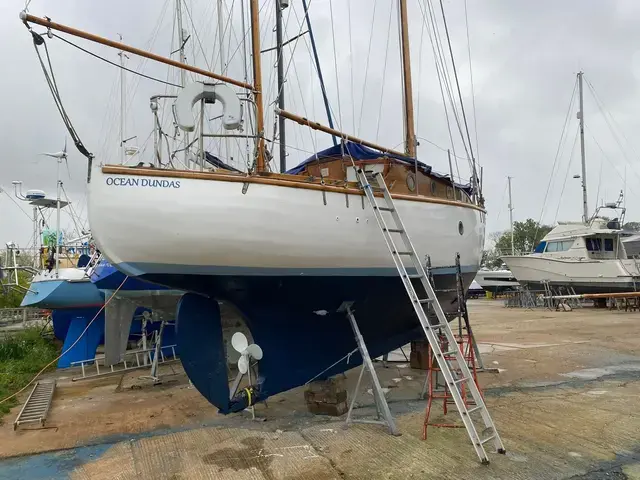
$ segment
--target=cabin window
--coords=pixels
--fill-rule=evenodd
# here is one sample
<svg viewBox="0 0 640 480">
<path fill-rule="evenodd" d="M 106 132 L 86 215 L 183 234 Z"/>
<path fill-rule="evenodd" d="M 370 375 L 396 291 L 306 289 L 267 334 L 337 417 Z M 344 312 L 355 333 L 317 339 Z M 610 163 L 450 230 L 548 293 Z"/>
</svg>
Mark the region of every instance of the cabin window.
<svg viewBox="0 0 640 480">
<path fill-rule="evenodd" d="M 563 241 L 551 241 L 547 242 L 546 252 L 560 252 L 569 250 L 573 244 L 573 240 L 567 240 Z"/>
<path fill-rule="evenodd" d="M 460 235 L 463 235 L 464 233 L 464 226 L 462 221 L 459 221 L 458 226 L 458 231 Z"/>
<path fill-rule="evenodd" d="M 416 187 L 416 182 L 415 175 L 412 173 L 408 173 L 407 176 L 406 181 L 409 191 L 414 192 Z"/>
<path fill-rule="evenodd" d="M 542 253 L 545 251 L 546 243 L 545 241 L 541 241 L 536 247 L 534 251 L 534 253 Z"/>
<path fill-rule="evenodd" d="M 613 239 L 611 238 L 606 238 L 604 239 L 605 251 L 608 251 L 613 252 L 614 250 L 614 246 Z"/>
<path fill-rule="evenodd" d="M 437 186 L 436 182 L 432 180 L 431 183 L 431 194 L 435 196 L 437 191 Z"/>
<path fill-rule="evenodd" d="M 585 241 L 587 250 L 593 252 L 598 252 L 602 250 L 602 239 L 598 238 L 586 238 Z"/>
</svg>

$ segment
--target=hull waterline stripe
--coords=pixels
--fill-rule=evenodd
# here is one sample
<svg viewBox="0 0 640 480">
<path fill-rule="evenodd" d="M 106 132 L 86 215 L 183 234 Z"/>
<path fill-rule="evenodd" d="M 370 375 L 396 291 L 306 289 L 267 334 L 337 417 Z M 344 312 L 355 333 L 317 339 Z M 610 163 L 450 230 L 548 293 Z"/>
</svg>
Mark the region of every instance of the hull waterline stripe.
<svg viewBox="0 0 640 480">
<path fill-rule="evenodd" d="M 146 274 L 174 274 L 224 276 L 294 276 L 325 277 L 330 276 L 351 277 L 374 276 L 384 276 L 397 277 L 397 271 L 394 267 L 336 268 L 296 268 L 262 267 L 218 266 L 180 265 L 145 263 L 132 263 L 124 262 L 116 265 L 119 269 L 131 275 L 138 276 Z M 449 267 L 433 267 L 431 272 L 435 275 L 455 275 L 456 267 Z M 479 267 L 470 265 L 460 267 L 463 273 L 475 273 Z M 412 268 L 407 268 L 407 272 L 411 273 Z"/>
</svg>

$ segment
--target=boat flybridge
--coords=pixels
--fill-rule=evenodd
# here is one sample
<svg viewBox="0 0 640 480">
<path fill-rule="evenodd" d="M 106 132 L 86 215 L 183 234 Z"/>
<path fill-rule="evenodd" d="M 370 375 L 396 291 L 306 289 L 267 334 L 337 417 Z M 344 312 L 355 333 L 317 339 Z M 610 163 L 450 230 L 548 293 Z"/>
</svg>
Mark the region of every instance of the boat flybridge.
<svg viewBox="0 0 640 480">
<path fill-rule="evenodd" d="M 576 293 L 601 293 L 635 291 L 640 282 L 640 261 L 628 257 L 622 240 L 628 235 L 622 228 L 625 212 L 619 201 L 599 207 L 588 222 L 561 222 L 543 238 L 532 253 L 527 255 L 511 255 L 501 257 L 520 283 L 532 289 L 543 289 L 545 283 L 553 287 L 572 287 Z M 616 210 L 620 215 L 611 220 L 600 215 L 602 209 Z"/>
</svg>

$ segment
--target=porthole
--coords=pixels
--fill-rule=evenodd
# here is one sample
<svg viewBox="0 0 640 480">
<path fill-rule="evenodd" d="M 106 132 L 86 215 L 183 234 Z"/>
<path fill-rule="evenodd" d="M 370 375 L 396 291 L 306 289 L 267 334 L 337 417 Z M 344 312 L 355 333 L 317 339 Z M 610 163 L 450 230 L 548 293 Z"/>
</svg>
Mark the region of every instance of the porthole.
<svg viewBox="0 0 640 480">
<path fill-rule="evenodd" d="M 409 191 L 414 192 L 416 187 L 416 181 L 415 174 L 411 173 L 408 173 L 407 176 L 406 181 Z"/>
<path fill-rule="evenodd" d="M 432 180 L 431 183 L 431 193 L 434 197 L 436 195 L 437 187 L 437 186 L 436 182 Z"/>
<path fill-rule="evenodd" d="M 452 199 L 453 197 L 453 188 L 448 186 L 446 190 L 447 198 Z"/>
<path fill-rule="evenodd" d="M 458 226 L 458 231 L 460 235 L 463 235 L 464 233 L 464 226 L 462 221 L 459 221 Z"/>
</svg>

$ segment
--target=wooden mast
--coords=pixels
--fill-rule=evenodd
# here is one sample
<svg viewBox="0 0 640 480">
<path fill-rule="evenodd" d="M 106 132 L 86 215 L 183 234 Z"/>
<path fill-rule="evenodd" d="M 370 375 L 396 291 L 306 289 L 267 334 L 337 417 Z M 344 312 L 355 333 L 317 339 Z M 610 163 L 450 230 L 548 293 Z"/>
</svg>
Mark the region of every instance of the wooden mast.
<svg viewBox="0 0 640 480">
<path fill-rule="evenodd" d="M 258 141 L 258 145 L 256 169 L 257 172 L 262 172 L 266 170 L 265 163 L 264 119 L 262 93 L 261 63 L 260 42 L 259 17 L 259 9 L 258 0 L 250 0 L 251 30 L 252 42 L 254 97 L 256 108 L 256 120 Z"/>
<path fill-rule="evenodd" d="M 413 99 L 411 75 L 408 23 L 407 4 L 406 0 L 399 0 L 402 59 L 403 71 L 404 93 L 405 133 L 405 153 L 410 157 L 415 158 L 417 145 L 414 122 Z"/>
</svg>

